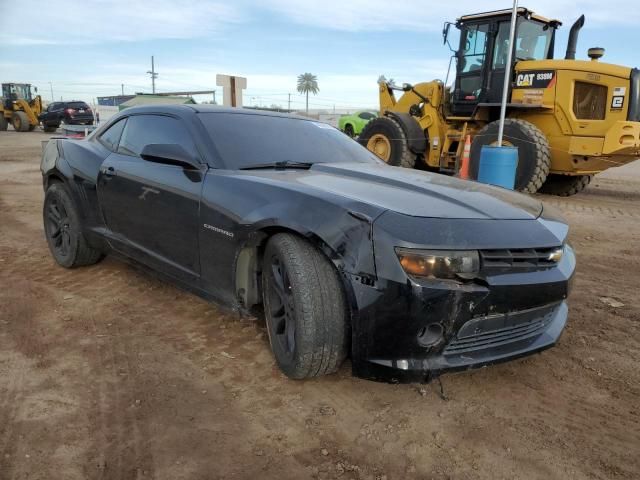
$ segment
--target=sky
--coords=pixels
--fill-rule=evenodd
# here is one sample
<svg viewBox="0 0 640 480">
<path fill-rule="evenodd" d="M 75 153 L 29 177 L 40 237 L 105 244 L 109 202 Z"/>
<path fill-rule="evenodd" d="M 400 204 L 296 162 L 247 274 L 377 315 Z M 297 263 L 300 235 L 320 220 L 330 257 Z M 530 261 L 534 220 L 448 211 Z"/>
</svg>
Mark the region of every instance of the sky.
<svg viewBox="0 0 640 480">
<path fill-rule="evenodd" d="M 57 99 L 94 101 L 97 96 L 151 92 L 150 58 L 153 54 L 158 74 L 157 91 L 216 90 L 216 73 L 247 76 L 248 87 L 244 94 L 244 105 L 279 105 L 285 108 L 291 92 L 291 108 L 304 108 L 304 98 L 296 93 L 296 76 L 309 71 L 317 76 L 320 92 L 310 98 L 310 109 L 343 109 L 376 108 L 378 101 L 376 80 L 381 73 L 399 83 L 445 79 L 451 53 L 441 40 L 442 24 L 465 14 L 511 7 L 510 1 L 461 1 L 454 2 L 423 0 L 236 0 L 232 1 L 144 0 L 0 0 L 0 80 L 34 84 L 45 100 Z M 640 42 L 636 33 L 640 20 L 640 4 L 635 0 L 532 0 L 520 4 L 540 14 L 564 22 L 556 37 L 556 57 L 563 57 L 569 28 L 582 12 L 587 19 L 580 35 L 577 58 L 585 58 L 588 47 L 604 47 L 606 52 L 602 61 L 640 67 Z"/>
</svg>

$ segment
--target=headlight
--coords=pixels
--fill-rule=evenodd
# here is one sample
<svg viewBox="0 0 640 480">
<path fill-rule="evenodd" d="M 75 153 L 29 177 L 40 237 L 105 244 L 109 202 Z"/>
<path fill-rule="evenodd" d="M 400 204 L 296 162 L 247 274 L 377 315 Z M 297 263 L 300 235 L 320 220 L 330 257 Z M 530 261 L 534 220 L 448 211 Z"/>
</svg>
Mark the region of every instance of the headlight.
<svg viewBox="0 0 640 480">
<path fill-rule="evenodd" d="M 473 278 L 479 271 L 480 262 L 478 251 L 463 251 L 431 250 L 396 248 L 396 253 L 402 267 L 407 274 L 419 277 L 431 277 L 443 279 L 468 278 Z"/>
</svg>

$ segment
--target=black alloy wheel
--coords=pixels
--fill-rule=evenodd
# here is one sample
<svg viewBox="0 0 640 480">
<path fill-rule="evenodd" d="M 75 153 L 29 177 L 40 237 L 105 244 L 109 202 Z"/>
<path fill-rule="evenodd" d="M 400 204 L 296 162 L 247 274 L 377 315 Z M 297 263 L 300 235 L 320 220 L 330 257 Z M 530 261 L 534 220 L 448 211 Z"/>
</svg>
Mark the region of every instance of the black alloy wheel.
<svg viewBox="0 0 640 480">
<path fill-rule="evenodd" d="M 43 209 L 43 221 L 46 239 L 52 255 L 58 264 L 66 268 L 70 268 L 97 263 L 103 257 L 103 253 L 89 244 L 84 235 L 79 213 L 73 200 L 64 184 L 56 182 L 49 186 L 45 194 L 45 199 Z"/>
<path fill-rule="evenodd" d="M 286 268 L 279 258 L 275 256 L 271 258 L 271 267 L 268 273 L 270 277 L 268 294 L 270 311 L 267 317 L 268 323 L 269 333 L 272 339 L 277 345 L 278 350 L 285 354 L 285 357 L 290 360 L 293 356 L 296 344 L 295 337 L 296 333 L 295 316 L 295 309 L 290 280 Z"/>
<path fill-rule="evenodd" d="M 59 198 L 54 197 L 48 202 L 45 214 L 46 218 L 45 225 L 47 236 L 50 241 L 56 257 L 61 259 L 65 259 L 69 257 L 71 251 L 72 237 L 72 233 L 70 230 L 70 219 L 63 203 Z"/>
</svg>

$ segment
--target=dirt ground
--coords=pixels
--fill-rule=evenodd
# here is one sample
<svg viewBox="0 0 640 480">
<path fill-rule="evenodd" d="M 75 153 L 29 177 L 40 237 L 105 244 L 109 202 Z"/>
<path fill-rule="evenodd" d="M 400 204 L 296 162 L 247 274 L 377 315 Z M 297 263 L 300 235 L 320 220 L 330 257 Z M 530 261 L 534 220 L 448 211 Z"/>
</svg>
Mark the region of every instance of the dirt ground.
<svg viewBox="0 0 640 480">
<path fill-rule="evenodd" d="M 568 199 L 540 196 L 542 200 L 560 208 L 571 223 L 571 240 L 579 259 L 568 327 L 556 348 L 520 361 L 442 378 L 447 401 L 440 397 L 438 385 L 386 385 L 352 378 L 347 363 L 337 375 L 304 382 L 287 380 L 276 368 L 261 323 L 251 318 L 239 319 L 202 300 L 109 258 L 96 266 L 69 271 L 55 265 L 44 240 L 41 218 L 42 190 L 39 169 L 40 143 L 48 134 L 0 132 L 0 479 L 101 479 L 334 478 L 397 479 L 410 478 L 461 479 L 640 478 L 640 255 L 640 161 L 599 175 L 585 193 Z M 602 298 L 614 299 L 624 306 L 608 306 Z"/>
</svg>

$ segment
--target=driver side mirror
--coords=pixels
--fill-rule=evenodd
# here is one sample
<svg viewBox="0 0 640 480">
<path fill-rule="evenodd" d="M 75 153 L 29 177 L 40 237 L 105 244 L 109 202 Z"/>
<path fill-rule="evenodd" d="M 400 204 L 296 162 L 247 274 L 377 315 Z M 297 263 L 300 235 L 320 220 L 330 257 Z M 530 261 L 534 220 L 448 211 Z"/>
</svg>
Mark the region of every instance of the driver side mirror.
<svg viewBox="0 0 640 480">
<path fill-rule="evenodd" d="M 180 166 L 190 169 L 200 169 L 201 163 L 189 153 L 179 144 L 148 144 L 141 151 L 140 156 L 146 161 L 164 164 Z"/>
<path fill-rule="evenodd" d="M 445 22 L 442 33 L 443 37 L 443 45 L 447 43 L 449 31 L 451 24 L 452 23 L 446 22 Z"/>
</svg>

